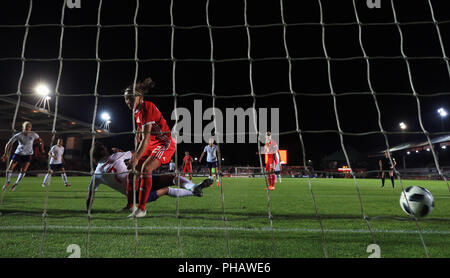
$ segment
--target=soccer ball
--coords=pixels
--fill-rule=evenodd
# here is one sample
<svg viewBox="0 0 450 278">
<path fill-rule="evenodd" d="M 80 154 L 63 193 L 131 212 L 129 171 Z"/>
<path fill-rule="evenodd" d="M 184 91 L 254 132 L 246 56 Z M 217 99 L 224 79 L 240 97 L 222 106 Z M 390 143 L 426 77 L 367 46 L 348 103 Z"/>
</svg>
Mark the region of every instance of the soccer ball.
<svg viewBox="0 0 450 278">
<path fill-rule="evenodd" d="M 400 198 L 400 205 L 403 210 L 408 214 L 417 217 L 424 217 L 431 213 L 434 208 L 434 199 L 431 193 L 426 189 L 422 187 L 418 186 L 411 186 L 405 189 L 407 190 L 402 191 Z"/>
</svg>

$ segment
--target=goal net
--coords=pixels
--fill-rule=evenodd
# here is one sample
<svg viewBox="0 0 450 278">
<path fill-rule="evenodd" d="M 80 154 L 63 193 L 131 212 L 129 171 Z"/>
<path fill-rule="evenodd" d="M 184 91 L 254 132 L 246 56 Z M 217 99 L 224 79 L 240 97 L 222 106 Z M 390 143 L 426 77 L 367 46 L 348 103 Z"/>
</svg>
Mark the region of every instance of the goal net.
<svg viewBox="0 0 450 278">
<path fill-rule="evenodd" d="M 2 148 L 29 122 L 43 141 L 43 150 L 36 140 L 29 170 L 11 169 L 11 160 L 17 145 L 11 145 L 7 159 L 1 164 L 5 172 L 0 203 L 0 252 L 5 257 L 167 257 L 440 257 L 448 257 L 448 241 L 450 217 L 448 171 L 449 124 L 445 114 L 449 107 L 450 71 L 449 59 L 450 19 L 443 0 L 397 1 L 346 0 L 276 1 L 158 1 L 44 1 L 23 0 L 4 3 L 0 13 L 0 33 L 5 42 L 0 47 L 2 125 L 0 129 Z M 157 85 L 148 96 L 166 119 L 177 144 L 173 157 L 174 169 L 165 164 L 153 173 L 153 178 L 166 175 L 192 176 L 196 184 L 209 175 L 216 182 L 203 190 L 201 198 L 162 197 L 149 205 L 147 218 L 131 218 L 115 211 L 125 205 L 126 197 L 104 185 L 100 186 L 93 205 L 85 211 L 86 197 L 94 191 L 88 187 L 96 168 L 94 148 L 97 142 L 126 151 L 136 149 L 135 137 L 139 132 L 134 115 L 124 102 L 123 89 L 137 84 L 150 75 Z M 422 219 L 404 213 L 399 205 L 400 195 L 411 185 L 425 186 L 433 194 L 436 205 L 432 215 Z M 289 150 L 288 165 L 282 165 L 274 190 L 269 190 L 274 169 L 268 169 L 263 154 L 268 130 L 280 148 Z M 50 169 L 48 152 L 59 140 L 64 139 L 66 175 L 71 187 L 64 187 L 62 170 L 55 170 L 46 187 L 40 186 Z M 220 156 L 212 167 L 204 148 L 212 136 Z M 182 169 L 187 151 L 193 160 L 191 169 Z M 14 192 L 7 185 L 9 178 L 20 183 Z M 383 158 L 393 168 L 381 169 Z M 136 180 L 139 169 L 129 169 Z M 134 190 L 134 205 L 138 201 Z"/>
</svg>

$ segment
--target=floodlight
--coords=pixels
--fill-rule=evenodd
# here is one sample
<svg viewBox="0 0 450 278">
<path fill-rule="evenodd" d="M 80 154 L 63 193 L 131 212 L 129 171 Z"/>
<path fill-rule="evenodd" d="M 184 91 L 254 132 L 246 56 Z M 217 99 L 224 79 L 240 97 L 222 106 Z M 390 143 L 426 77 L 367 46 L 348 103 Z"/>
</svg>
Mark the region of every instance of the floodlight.
<svg viewBox="0 0 450 278">
<path fill-rule="evenodd" d="M 109 121 L 109 123 L 111 118 L 109 113 L 105 112 L 101 114 L 101 116 L 102 120 L 107 121 Z"/>
<path fill-rule="evenodd" d="M 401 123 L 399 125 L 402 130 L 403 130 L 407 129 L 407 125 L 403 122 L 399 122 Z"/>
<path fill-rule="evenodd" d="M 101 128 L 109 132 L 111 120 L 111 117 L 109 113 L 107 112 L 103 112 L 100 116 L 103 121 L 102 124 Z"/>
<path fill-rule="evenodd" d="M 50 90 L 47 85 L 43 84 L 38 84 L 35 89 L 36 94 L 38 94 L 40 96 L 46 97 L 50 94 Z"/>
<path fill-rule="evenodd" d="M 442 118 L 447 116 L 448 114 L 448 112 L 443 108 L 439 108 L 437 111 Z"/>
<path fill-rule="evenodd" d="M 42 83 L 38 83 L 34 89 L 35 94 L 36 94 L 38 99 L 35 105 L 36 111 L 43 111 L 50 112 L 50 103 L 51 97 L 49 96 L 51 92 L 49 88 L 46 84 Z"/>
</svg>

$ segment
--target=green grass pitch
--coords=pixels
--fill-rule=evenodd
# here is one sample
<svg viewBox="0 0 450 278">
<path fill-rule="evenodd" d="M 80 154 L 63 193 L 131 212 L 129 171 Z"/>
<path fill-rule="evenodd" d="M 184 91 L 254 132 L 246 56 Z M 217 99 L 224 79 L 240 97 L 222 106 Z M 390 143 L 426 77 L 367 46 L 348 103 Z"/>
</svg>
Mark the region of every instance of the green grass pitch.
<svg viewBox="0 0 450 278">
<path fill-rule="evenodd" d="M 54 176 L 48 191 L 48 203 L 45 235 L 43 227 L 46 190 L 41 187 L 42 178 L 26 177 L 14 193 L 6 190 L 3 203 L 0 207 L 0 257 L 67 257 L 71 255 L 67 250 L 69 245 L 76 244 L 80 247 L 81 257 L 105 257 L 194 258 L 270 258 L 274 257 L 291 258 L 322 258 L 326 256 L 334 258 L 368 258 L 372 253 L 367 247 L 375 242 L 380 248 L 381 258 L 403 257 L 426 257 L 426 251 L 418 232 L 419 228 L 430 257 L 450 257 L 450 193 L 444 181 L 423 181 L 403 180 L 403 186 L 420 185 L 430 190 L 435 199 L 435 210 L 427 217 L 415 222 L 403 212 L 399 205 L 401 186 L 397 179 L 394 190 L 387 178 L 385 188 L 380 188 L 380 180 L 358 179 L 358 184 L 365 214 L 370 217 L 368 224 L 363 218 L 354 179 L 311 179 L 312 190 L 315 196 L 320 222 L 317 217 L 307 179 L 284 178 L 269 195 L 265 190 L 265 181 L 260 178 L 224 178 L 222 189 L 214 185 L 205 189 L 203 197 L 174 198 L 165 196 L 148 205 L 148 217 L 137 220 L 138 231 L 136 240 L 136 221 L 126 218 L 127 213 L 114 213 L 127 203 L 124 196 L 103 185 L 98 188 L 93 207 L 90 232 L 88 236 L 88 218 L 84 210 L 89 177 L 68 177 L 73 187 L 65 188 L 59 176 Z M 273 216 L 272 221 L 268 217 L 270 211 Z M 0 182 L 4 185 L 4 177 Z"/>
</svg>

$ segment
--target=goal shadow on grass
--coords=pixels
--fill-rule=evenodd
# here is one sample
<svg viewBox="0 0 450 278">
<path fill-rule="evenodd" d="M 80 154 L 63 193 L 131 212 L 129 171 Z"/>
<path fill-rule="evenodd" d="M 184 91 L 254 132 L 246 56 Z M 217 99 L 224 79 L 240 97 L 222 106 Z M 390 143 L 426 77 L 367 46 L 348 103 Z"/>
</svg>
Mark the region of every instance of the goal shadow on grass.
<svg viewBox="0 0 450 278">
<path fill-rule="evenodd" d="M 189 209 L 185 210 L 180 210 L 178 216 L 175 211 L 164 211 L 166 212 L 158 211 L 150 212 L 144 219 L 160 218 L 209 220 L 214 221 L 225 221 L 221 212 L 217 212 L 204 209 Z M 47 210 L 47 219 L 61 219 L 74 218 L 89 219 L 86 210 L 82 209 L 76 210 L 52 208 Z M 113 209 L 91 209 L 91 219 L 96 220 L 129 220 L 127 212 L 118 212 Z M 225 220 L 231 222 L 267 221 L 270 216 L 262 214 L 239 212 L 227 212 L 225 215 Z M 295 221 L 308 220 L 317 221 L 318 217 L 314 214 L 272 214 L 272 221 Z M 2 209 L 0 217 L 28 216 L 32 217 L 43 218 L 43 210 L 30 210 Z M 340 214 L 320 214 L 320 220 L 365 220 L 360 215 Z M 368 217 L 368 220 L 379 220 L 412 221 L 412 217 L 404 216 L 379 215 Z M 420 219 L 421 222 L 449 222 L 450 218 L 429 218 Z"/>
</svg>

